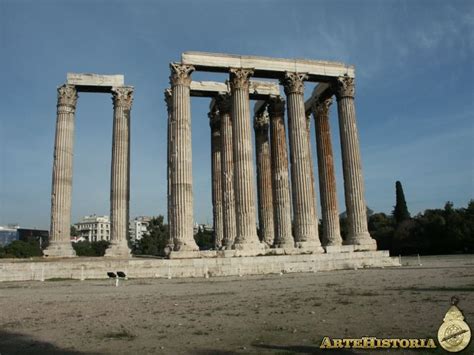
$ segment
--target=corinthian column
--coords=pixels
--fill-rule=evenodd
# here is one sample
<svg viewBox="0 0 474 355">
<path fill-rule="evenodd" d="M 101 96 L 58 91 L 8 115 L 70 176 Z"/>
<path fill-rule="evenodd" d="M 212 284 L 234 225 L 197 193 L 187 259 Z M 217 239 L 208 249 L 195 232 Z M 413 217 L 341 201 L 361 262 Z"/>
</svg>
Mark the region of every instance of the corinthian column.
<svg viewBox="0 0 474 355">
<path fill-rule="evenodd" d="M 268 113 L 266 110 L 256 115 L 254 119 L 254 123 L 256 147 L 257 184 L 258 207 L 259 225 L 261 240 L 269 247 L 273 246 L 274 238 L 273 207 L 272 186 L 272 176 L 270 150 L 269 134 L 268 130 L 269 126 L 269 118 Z"/>
<path fill-rule="evenodd" d="M 314 218 L 316 222 L 316 228 L 318 231 L 319 235 L 319 231 L 318 227 L 319 223 L 317 209 L 317 204 L 315 188 L 315 184 L 314 167 L 312 155 L 311 134 L 311 116 L 307 114 L 306 119 L 307 138 L 308 146 L 308 150 L 310 166 L 311 184 L 312 196 L 312 200 L 314 204 Z"/>
<path fill-rule="evenodd" d="M 354 84 L 354 79 L 347 77 L 339 77 L 335 83 L 335 90 L 338 106 L 340 136 L 342 151 L 343 169 L 345 198 L 349 227 L 348 236 L 344 244 L 355 245 L 358 250 L 376 250 L 376 241 L 372 239 L 368 232 L 368 228 L 366 212 L 366 205 L 364 195 L 364 184 L 363 180 L 358 135 L 354 103 L 354 97 L 355 93 Z"/>
<path fill-rule="evenodd" d="M 72 187 L 73 163 L 74 121 L 76 104 L 78 96 L 74 86 L 66 84 L 58 88 L 57 116 L 54 155 L 53 162 L 51 205 L 51 225 L 49 245 L 44 251 L 44 256 L 61 257 L 73 257 L 76 255 L 74 250 L 71 245 L 70 236 L 70 230 Z"/>
<path fill-rule="evenodd" d="M 231 249 L 234 243 L 236 235 L 235 201 L 234 196 L 234 172 L 233 149 L 231 106 L 231 97 L 227 94 L 223 94 L 216 97 L 216 102 L 219 112 L 220 117 L 221 149 L 221 161 L 222 165 L 221 169 L 222 177 L 222 199 L 223 221 L 223 238 L 222 246 L 226 249 Z"/>
<path fill-rule="evenodd" d="M 211 132 L 211 170 L 213 215 L 214 243 L 215 250 L 221 248 L 223 239 L 223 228 L 222 193 L 222 184 L 221 161 L 222 156 L 221 151 L 221 145 L 220 122 L 219 114 L 215 106 L 214 109 L 209 113 Z"/>
<path fill-rule="evenodd" d="M 329 118 L 329 109 L 332 102 L 332 97 L 315 103 L 312 108 L 315 121 L 317 149 L 320 194 L 322 214 L 322 230 L 323 228 L 322 242 L 323 246 L 337 246 L 342 244 L 342 239 L 340 234 L 339 215 L 337 201 L 336 182 L 335 177 L 333 156 Z"/>
<path fill-rule="evenodd" d="M 110 240 L 111 243 L 104 256 L 130 256 L 127 238 L 129 228 L 129 207 L 130 191 L 129 187 L 130 165 L 130 114 L 132 102 L 133 91 L 133 87 L 116 87 L 112 89 L 114 109 L 112 152 L 110 210 L 111 229 Z"/>
<path fill-rule="evenodd" d="M 292 235 L 290 187 L 288 165 L 288 157 L 286 139 L 284 115 L 285 105 L 285 101 L 279 96 L 270 98 L 268 109 L 270 119 L 271 147 L 271 163 L 273 192 L 274 214 L 274 227 L 275 233 L 274 246 L 278 248 L 294 248 L 294 241 Z"/>
<path fill-rule="evenodd" d="M 174 242 L 174 251 L 198 251 L 199 249 L 194 239 L 193 232 L 193 206 L 192 173 L 191 121 L 190 106 L 190 87 L 191 79 L 190 75 L 194 68 L 193 66 L 176 63 L 170 63 L 171 72 L 170 81 L 172 88 L 172 112 L 171 135 L 174 144 L 170 148 L 170 162 L 171 167 L 170 172 L 171 184 L 170 205 L 172 215 L 170 219 L 170 237 Z"/>
<path fill-rule="evenodd" d="M 294 234 L 296 247 L 305 249 L 314 252 L 323 252 L 319 241 L 317 223 L 315 216 L 312 183 L 310 157 L 309 153 L 307 125 L 306 120 L 304 102 L 304 84 L 305 74 L 297 73 L 286 73 L 282 82 L 287 96 L 290 146 L 291 175 L 292 179 L 293 202 L 294 218 Z"/>
<path fill-rule="evenodd" d="M 230 82 L 232 97 L 232 109 L 234 149 L 234 163 L 235 165 L 234 178 L 236 216 L 237 235 L 233 248 L 240 250 L 246 250 L 253 254 L 263 250 L 264 246 L 259 240 L 256 232 L 255 197 L 253 184 L 254 180 L 254 175 L 252 153 L 252 145 L 250 115 L 249 98 L 249 78 L 252 74 L 253 70 L 239 68 L 237 69 L 230 69 Z"/>
<path fill-rule="evenodd" d="M 165 104 L 166 102 L 168 116 L 167 121 L 167 184 L 167 217 L 168 225 L 172 225 L 171 219 L 173 215 L 171 211 L 171 200 L 170 196 L 171 192 L 171 160 L 170 147 L 174 146 L 174 141 L 171 133 L 172 131 L 172 94 L 171 89 L 166 89 L 164 93 L 165 97 Z M 174 242 L 172 238 L 168 235 L 167 252 L 173 250 L 174 246 Z"/>
</svg>

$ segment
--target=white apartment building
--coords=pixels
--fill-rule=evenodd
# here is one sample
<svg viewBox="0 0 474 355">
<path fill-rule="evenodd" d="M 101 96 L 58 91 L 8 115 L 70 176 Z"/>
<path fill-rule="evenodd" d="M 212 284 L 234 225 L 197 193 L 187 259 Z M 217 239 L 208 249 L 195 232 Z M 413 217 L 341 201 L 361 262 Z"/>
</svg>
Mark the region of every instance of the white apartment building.
<svg viewBox="0 0 474 355">
<path fill-rule="evenodd" d="M 139 216 L 134 219 L 129 221 L 129 227 L 130 241 L 135 242 L 141 239 L 147 231 L 148 226 L 150 221 L 152 217 L 144 216 Z"/>
<path fill-rule="evenodd" d="M 99 216 L 95 215 L 86 216 L 82 218 L 82 220 L 74 225 L 78 231 L 79 235 L 79 241 L 82 238 L 91 242 L 103 240 L 110 240 L 110 223 L 109 216 Z"/>
</svg>

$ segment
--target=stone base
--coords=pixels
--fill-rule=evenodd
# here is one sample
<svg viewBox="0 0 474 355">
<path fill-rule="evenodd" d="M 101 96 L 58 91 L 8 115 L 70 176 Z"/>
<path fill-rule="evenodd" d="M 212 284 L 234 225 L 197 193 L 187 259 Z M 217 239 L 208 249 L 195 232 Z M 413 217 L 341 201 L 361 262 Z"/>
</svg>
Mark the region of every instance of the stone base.
<svg viewBox="0 0 474 355">
<path fill-rule="evenodd" d="M 127 258 L 131 257 L 131 251 L 127 244 L 118 244 L 112 243 L 106 250 L 104 257 L 114 257 Z"/>
<path fill-rule="evenodd" d="M 168 256 L 169 259 L 180 259 L 201 258 L 213 258 L 217 257 L 221 255 L 223 251 L 209 250 L 201 251 L 197 250 L 199 251 L 171 251 Z"/>
<path fill-rule="evenodd" d="M 51 241 L 49 245 L 43 252 L 44 256 L 47 257 L 76 257 L 76 253 L 73 247 L 72 246 L 71 242 L 57 242 Z"/>
<path fill-rule="evenodd" d="M 339 253 L 354 252 L 355 250 L 354 245 L 331 245 L 333 246 L 328 245 L 323 247 L 328 254 L 333 253 Z"/>
<path fill-rule="evenodd" d="M 300 253 L 313 253 L 311 254 L 325 253 L 325 250 L 321 247 L 320 243 L 316 242 L 308 241 L 304 241 L 306 242 L 296 242 L 294 246 L 298 249 Z"/>
<path fill-rule="evenodd" d="M 354 247 L 354 251 L 373 251 L 377 250 L 377 244 L 375 240 L 371 238 L 370 234 L 368 233 L 364 233 L 359 235 L 353 236 L 349 236 L 345 242 L 344 241 L 344 245 L 351 245 Z"/>
<path fill-rule="evenodd" d="M 277 247 L 269 250 L 266 255 L 292 255 L 301 254 L 301 250 L 294 247 Z"/>
<path fill-rule="evenodd" d="M 265 255 L 266 251 L 270 249 L 266 249 L 264 244 L 260 242 L 256 243 L 234 244 L 233 249 L 235 252 L 235 256 L 250 256 Z"/>
</svg>

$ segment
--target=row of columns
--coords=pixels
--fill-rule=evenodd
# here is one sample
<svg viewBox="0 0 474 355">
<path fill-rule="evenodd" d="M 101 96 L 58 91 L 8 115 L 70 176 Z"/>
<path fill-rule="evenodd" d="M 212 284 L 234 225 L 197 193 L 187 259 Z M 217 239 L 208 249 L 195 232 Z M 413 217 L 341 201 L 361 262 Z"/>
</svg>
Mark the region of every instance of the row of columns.
<svg viewBox="0 0 474 355">
<path fill-rule="evenodd" d="M 56 129 L 53 164 L 51 204 L 51 224 L 49 245 L 44 251 L 44 256 L 63 257 L 74 257 L 75 253 L 70 240 L 73 162 L 74 128 L 76 105 L 78 97 L 75 85 L 66 84 L 58 88 L 58 96 Z M 130 250 L 127 244 L 129 212 L 130 184 L 130 113 L 133 97 L 133 88 L 127 86 L 111 88 L 114 108 L 111 173 L 110 208 L 111 224 L 110 245 L 106 252 L 106 256 L 122 256 L 126 257 L 130 255 Z"/>
<path fill-rule="evenodd" d="M 252 69 L 230 68 L 230 94 L 218 95 L 214 111 L 210 112 L 213 196 L 213 211 L 216 248 L 225 247 L 257 253 L 264 249 L 265 245 L 286 248 L 297 248 L 314 252 L 323 252 L 318 233 L 318 225 L 309 129 L 304 107 L 304 81 L 307 75 L 299 73 L 286 73 L 281 80 L 287 99 L 291 185 L 288 173 L 288 160 L 284 116 L 285 101 L 279 97 L 270 97 L 266 111 L 256 116 L 254 122 L 257 164 L 258 215 L 262 244 L 259 240 L 256 230 L 256 200 L 253 186 L 254 176 L 249 97 L 249 79 L 253 73 Z M 198 250 L 192 231 L 193 221 L 191 161 L 190 89 L 192 66 L 172 63 L 171 85 L 172 105 L 169 109 L 170 178 L 170 246 L 173 251 Z M 354 106 L 354 84 L 352 78 L 340 77 L 332 85 L 337 98 L 343 163 L 345 194 L 349 226 L 349 234 L 345 243 L 366 250 L 376 249 L 375 241 L 368 235 L 360 156 Z M 313 113 L 315 121 L 323 226 L 322 244 L 330 246 L 343 244 L 340 233 L 333 159 L 329 123 L 330 98 L 314 102 Z M 290 206 L 293 205 L 293 224 Z"/>
</svg>

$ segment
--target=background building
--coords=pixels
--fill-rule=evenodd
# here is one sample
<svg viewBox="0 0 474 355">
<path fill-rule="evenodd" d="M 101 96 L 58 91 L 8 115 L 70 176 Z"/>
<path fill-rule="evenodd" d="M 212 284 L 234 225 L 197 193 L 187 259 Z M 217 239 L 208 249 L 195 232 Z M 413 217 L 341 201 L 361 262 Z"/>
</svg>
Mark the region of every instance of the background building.
<svg viewBox="0 0 474 355">
<path fill-rule="evenodd" d="M 135 242 L 141 239 L 147 231 L 148 226 L 150 221 L 153 217 L 143 216 L 139 216 L 134 219 L 129 221 L 129 228 L 130 240 L 131 242 Z"/>
<path fill-rule="evenodd" d="M 76 227 L 78 234 L 78 240 L 87 240 L 91 242 L 105 240 L 110 241 L 110 223 L 109 216 L 99 216 L 95 215 L 91 215 L 83 217 L 82 220 L 74 225 Z"/>
<path fill-rule="evenodd" d="M 10 243 L 15 240 L 19 239 L 18 231 L 19 225 L 16 225 L 11 224 L 4 226 L 0 226 L 0 246 L 4 246 Z"/>
</svg>

